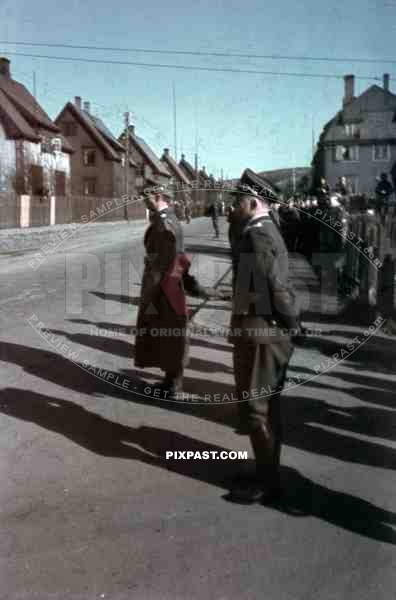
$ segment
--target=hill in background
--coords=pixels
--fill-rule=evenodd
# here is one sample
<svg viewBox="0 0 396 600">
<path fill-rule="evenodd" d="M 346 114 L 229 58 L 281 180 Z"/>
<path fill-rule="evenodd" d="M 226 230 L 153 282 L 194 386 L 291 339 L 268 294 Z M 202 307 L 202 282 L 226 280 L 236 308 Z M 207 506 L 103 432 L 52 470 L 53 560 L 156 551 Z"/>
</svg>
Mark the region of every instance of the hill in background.
<svg viewBox="0 0 396 600">
<path fill-rule="evenodd" d="M 298 191 L 299 187 L 307 180 L 310 185 L 311 177 L 311 167 L 296 167 L 295 169 L 291 168 L 279 169 L 259 172 L 258 175 L 263 176 L 267 178 L 284 193 L 293 193 L 293 176 L 295 177 L 296 190 Z M 295 175 L 293 175 L 294 171 Z"/>
</svg>

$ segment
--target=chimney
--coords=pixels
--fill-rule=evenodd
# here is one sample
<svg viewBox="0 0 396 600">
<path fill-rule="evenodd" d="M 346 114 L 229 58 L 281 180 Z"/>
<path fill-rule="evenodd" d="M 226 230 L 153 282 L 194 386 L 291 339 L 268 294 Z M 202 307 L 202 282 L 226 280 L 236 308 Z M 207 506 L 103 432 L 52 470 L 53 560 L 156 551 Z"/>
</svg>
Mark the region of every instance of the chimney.
<svg viewBox="0 0 396 600">
<path fill-rule="evenodd" d="M 343 104 L 344 106 L 351 102 L 354 98 L 354 75 L 345 75 L 344 78 L 344 95 Z"/>
<path fill-rule="evenodd" d="M 383 74 L 383 86 L 384 90 L 389 91 L 390 76 L 387 72 L 386 74 Z"/>
<path fill-rule="evenodd" d="M 169 157 L 169 148 L 164 148 L 164 155 L 168 157 Z"/>
<path fill-rule="evenodd" d="M 0 75 L 5 77 L 7 78 L 11 78 L 10 69 L 10 60 L 4 57 L 0 57 Z"/>
<path fill-rule="evenodd" d="M 181 155 L 181 160 L 185 160 L 185 155 L 183 152 Z"/>
<path fill-rule="evenodd" d="M 133 136 L 135 133 L 135 127 L 132 123 L 130 126 L 129 124 L 129 131 Z"/>
<path fill-rule="evenodd" d="M 89 115 L 90 113 L 90 102 L 86 101 L 85 101 L 83 105 L 84 107 L 84 111 L 88 113 Z"/>
<path fill-rule="evenodd" d="M 81 110 L 81 106 L 82 100 L 80 96 L 75 96 L 75 106 L 79 109 Z"/>
</svg>

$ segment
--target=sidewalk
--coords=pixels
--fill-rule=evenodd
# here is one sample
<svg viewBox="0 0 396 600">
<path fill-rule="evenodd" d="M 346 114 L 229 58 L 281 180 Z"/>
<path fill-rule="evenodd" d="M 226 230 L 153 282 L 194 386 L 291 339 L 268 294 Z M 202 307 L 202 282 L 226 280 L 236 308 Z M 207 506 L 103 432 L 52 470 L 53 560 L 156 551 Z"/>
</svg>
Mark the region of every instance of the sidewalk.
<svg viewBox="0 0 396 600">
<path fill-rule="evenodd" d="M 87 239 L 92 236 L 100 235 L 102 233 L 111 233 L 128 228 L 128 230 L 141 231 L 147 227 L 147 221 L 143 219 L 123 221 L 114 221 L 102 222 L 98 220 L 92 223 L 85 224 L 81 222 L 67 223 L 48 226 L 21 228 L 0 229 L 0 257 L 3 255 L 18 254 L 39 249 L 46 244 L 58 239 L 61 240 L 73 235 L 75 239 Z"/>
</svg>

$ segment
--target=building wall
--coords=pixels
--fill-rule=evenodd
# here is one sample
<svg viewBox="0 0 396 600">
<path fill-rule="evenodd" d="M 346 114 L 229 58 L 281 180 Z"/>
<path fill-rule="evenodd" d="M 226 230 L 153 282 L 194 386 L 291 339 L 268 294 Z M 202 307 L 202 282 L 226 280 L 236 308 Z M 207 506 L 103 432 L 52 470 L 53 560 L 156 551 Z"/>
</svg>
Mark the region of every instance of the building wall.
<svg viewBox="0 0 396 600">
<path fill-rule="evenodd" d="M 115 196 L 120 198 L 125 195 L 126 191 L 125 178 L 125 166 L 121 163 L 114 163 L 113 172 L 113 187 Z M 136 170 L 133 166 L 129 166 L 128 173 L 128 195 L 131 196 L 135 194 L 136 192 L 135 188 Z"/>
<path fill-rule="evenodd" d="M 17 227 L 19 221 L 17 204 L 16 183 L 16 145 L 14 140 L 7 140 L 5 131 L 0 121 L 0 228 L 13 227 Z"/>
<path fill-rule="evenodd" d="M 4 193 L 14 191 L 14 182 L 16 166 L 16 149 L 14 140 L 8 140 L 6 137 L 5 131 L 0 121 L 0 193 Z"/>
<path fill-rule="evenodd" d="M 351 178 L 357 178 L 357 192 L 370 194 L 374 193 L 377 182 L 376 179 L 382 172 L 386 172 L 390 177 L 390 172 L 396 160 L 396 139 L 390 146 L 390 159 L 385 161 L 373 161 L 373 144 L 359 145 L 359 159 L 357 162 L 351 161 L 334 161 L 335 147 L 325 147 L 325 175 L 331 188 L 333 189 L 339 177 L 346 176 L 347 180 L 351 182 Z"/>
<path fill-rule="evenodd" d="M 94 195 L 100 197 L 113 197 L 114 193 L 113 186 L 113 161 L 106 159 L 102 150 L 69 111 L 65 111 L 59 120 L 57 120 L 57 124 L 64 132 L 64 123 L 74 122 L 76 126 L 76 135 L 66 137 L 74 150 L 71 159 L 71 191 L 72 195 L 79 196 L 83 195 L 84 189 L 84 179 L 91 178 L 96 180 L 96 191 Z M 96 149 L 95 166 L 85 166 L 83 162 L 83 147 L 91 147 Z"/>
<path fill-rule="evenodd" d="M 136 187 L 136 193 L 142 193 L 144 189 L 152 184 L 147 181 L 147 179 L 156 179 L 154 170 L 148 162 L 143 153 L 140 152 L 138 148 L 137 149 L 133 143 L 131 143 L 129 148 L 129 152 L 131 157 L 137 166 L 137 176 L 140 177 L 143 175 L 144 180 L 142 185 Z M 158 179 L 158 183 L 161 183 Z"/>
<path fill-rule="evenodd" d="M 334 186 L 340 176 L 357 179 L 357 192 L 372 194 L 375 190 L 377 178 L 383 171 L 389 175 L 396 160 L 396 97 L 378 86 L 374 85 L 344 107 L 342 111 L 325 127 L 322 140 L 323 156 L 323 171 L 331 187 Z M 335 160 L 335 149 L 336 145 L 348 147 L 351 145 L 359 147 L 359 156 L 357 161 Z M 390 151 L 388 159 L 381 161 L 373 160 L 373 147 L 375 143 L 380 144 L 389 144 Z"/>
<path fill-rule="evenodd" d="M 54 153 L 42 152 L 40 143 L 35 143 L 23 141 L 23 160 L 25 172 L 26 189 L 26 193 L 31 194 L 33 193 L 31 180 L 29 170 L 31 165 L 41 166 L 43 169 L 44 192 L 50 196 L 55 195 L 55 171 L 60 171 L 64 173 L 66 178 L 66 184 L 65 195 L 68 195 L 70 191 L 70 155 L 65 153 L 60 153 L 56 155 Z"/>
</svg>

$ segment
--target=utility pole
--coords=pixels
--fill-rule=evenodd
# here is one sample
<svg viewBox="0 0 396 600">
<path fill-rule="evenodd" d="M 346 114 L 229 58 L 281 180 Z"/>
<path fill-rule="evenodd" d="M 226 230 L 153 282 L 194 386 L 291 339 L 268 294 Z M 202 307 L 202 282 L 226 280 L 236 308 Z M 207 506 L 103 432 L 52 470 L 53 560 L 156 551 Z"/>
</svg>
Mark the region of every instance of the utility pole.
<svg viewBox="0 0 396 600">
<path fill-rule="evenodd" d="M 173 97 L 173 110 L 174 130 L 174 153 L 175 159 L 177 162 L 177 122 L 176 103 L 176 99 L 175 84 L 173 81 L 172 85 Z"/>
<path fill-rule="evenodd" d="M 315 139 L 314 122 L 314 118 L 312 114 L 312 160 L 313 160 L 315 153 Z"/>
<path fill-rule="evenodd" d="M 200 202 L 201 192 L 199 189 L 198 180 L 199 182 L 198 171 L 198 154 L 199 153 L 195 152 L 194 157 L 194 166 L 196 181 L 196 187 L 193 193 L 194 202 L 199 215 L 201 216 L 200 213 L 201 208 L 200 206 Z"/>
<path fill-rule="evenodd" d="M 126 197 L 130 196 L 129 195 L 129 141 L 130 143 L 129 136 L 130 114 L 128 111 L 124 113 L 125 128 L 126 132 L 125 143 L 125 153 L 124 176 L 124 192 Z M 128 199 L 124 204 L 124 217 L 128 222 Z"/>
</svg>

